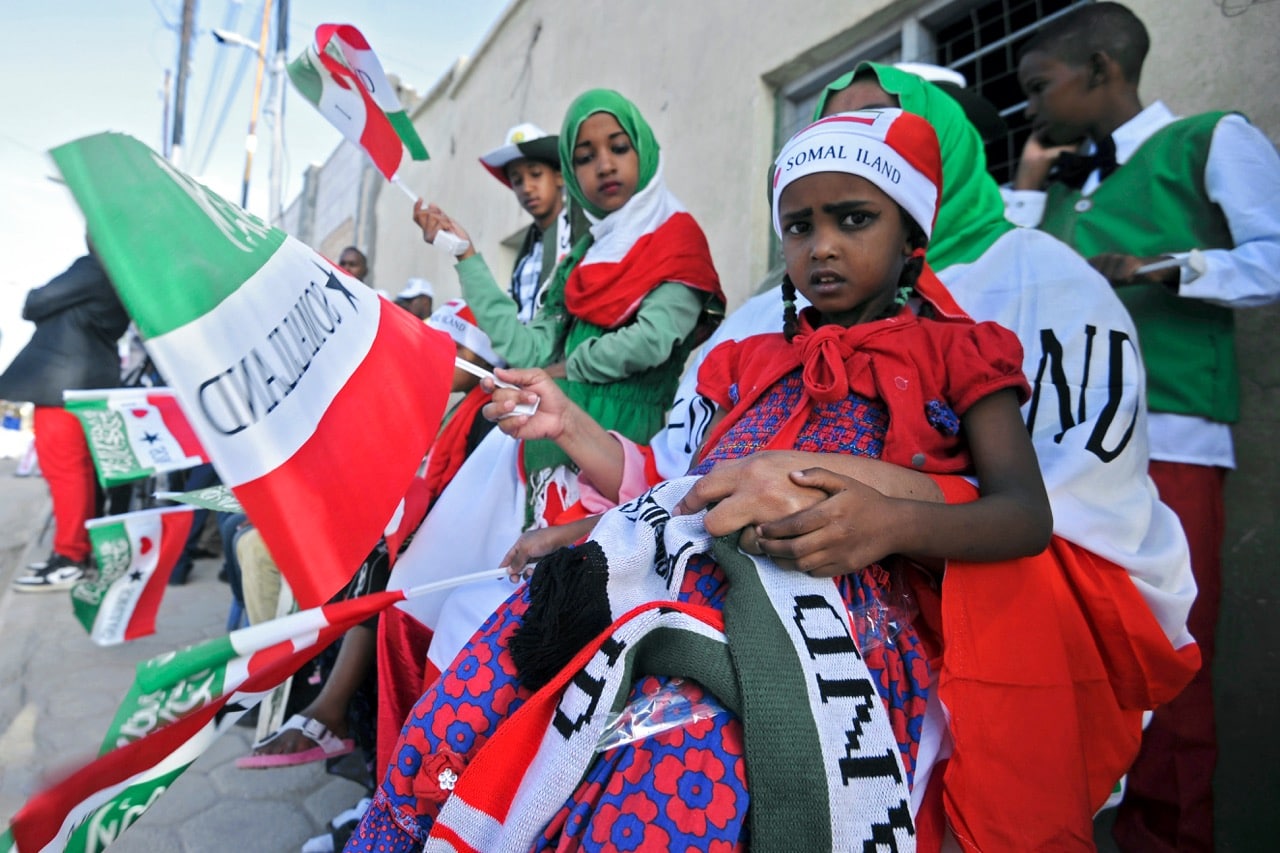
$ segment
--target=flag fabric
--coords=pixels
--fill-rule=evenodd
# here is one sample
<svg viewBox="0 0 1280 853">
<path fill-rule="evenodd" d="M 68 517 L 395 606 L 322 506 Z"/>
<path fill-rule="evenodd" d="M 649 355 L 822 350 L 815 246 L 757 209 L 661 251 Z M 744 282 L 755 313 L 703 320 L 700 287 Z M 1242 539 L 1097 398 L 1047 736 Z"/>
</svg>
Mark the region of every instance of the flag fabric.
<svg viewBox="0 0 1280 853">
<path fill-rule="evenodd" d="M 242 513 L 243 509 L 233 492 L 226 486 L 221 484 L 185 492 L 157 491 L 154 495 L 157 499 L 168 500 L 221 513 Z"/>
<path fill-rule="evenodd" d="M 11 821 L 10 831 L 20 853 L 49 850 L 100 851 L 117 838 L 193 762 L 234 719 L 218 721 L 218 712 L 229 706 L 238 713 L 248 709 L 265 694 L 352 627 L 404 597 L 403 591 L 371 595 L 301 612 L 139 663 L 135 681 L 108 729 L 99 758 L 29 800 Z"/>
<path fill-rule="evenodd" d="M 209 461 L 172 391 L 167 388 L 121 388 L 94 390 L 72 390 L 64 392 L 64 407 L 79 419 L 84 429 L 100 483 L 106 488 L 167 472 L 189 468 Z"/>
<path fill-rule="evenodd" d="M 314 40 L 300 56 L 288 65 L 287 71 L 296 88 L 332 124 L 349 140 L 364 149 L 380 172 L 389 180 L 394 179 L 401 165 L 405 148 L 413 160 L 428 160 L 428 153 L 374 52 L 361 32 L 351 24 L 323 24 L 316 28 Z"/>
<path fill-rule="evenodd" d="M 194 507 L 181 506 L 151 509 L 92 520 L 86 523 L 98 569 L 98 577 L 79 581 L 72 587 L 71 596 L 74 613 L 96 644 L 103 646 L 115 645 L 155 633 L 156 615 L 171 573 L 183 550 L 193 523 Z"/>
<path fill-rule="evenodd" d="M 184 174 L 138 141 L 119 134 L 98 134 L 59 147 L 51 153 L 86 217 L 88 232 L 120 296 L 222 480 L 240 501 L 303 607 L 320 605 L 345 585 L 384 532 L 437 431 L 448 397 L 456 346 L 446 334 L 431 329 L 340 270 L 310 248 L 230 204 Z"/>
<path fill-rule="evenodd" d="M 135 681 L 109 726 L 98 758 L 31 798 L 11 820 L 8 832 L 0 836 L 0 853 L 14 847 L 21 853 L 67 850 L 76 853 L 95 853 L 117 838 L 234 721 L 301 666 L 356 625 L 403 599 L 435 592 L 432 584 L 413 589 L 378 593 L 298 612 L 139 663 Z M 441 585 L 476 579 L 470 575 Z"/>
</svg>

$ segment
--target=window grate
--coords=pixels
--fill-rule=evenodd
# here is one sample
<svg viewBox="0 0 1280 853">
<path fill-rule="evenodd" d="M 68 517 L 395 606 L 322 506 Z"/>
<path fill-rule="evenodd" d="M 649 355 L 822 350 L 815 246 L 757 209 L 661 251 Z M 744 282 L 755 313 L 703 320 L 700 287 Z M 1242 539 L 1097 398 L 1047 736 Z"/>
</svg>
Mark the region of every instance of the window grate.
<svg viewBox="0 0 1280 853">
<path fill-rule="evenodd" d="M 1087 1 L 1083 0 L 989 0 L 934 28 L 935 63 L 953 68 L 965 75 L 970 87 L 996 106 L 1008 125 L 1008 132 L 1003 138 L 987 141 L 986 150 L 989 172 L 1001 183 L 1010 182 L 1029 134 L 1030 126 L 1023 113 L 1026 102 L 1017 81 L 1017 62 L 1019 50 L 1036 30 L 1046 22 Z"/>
</svg>

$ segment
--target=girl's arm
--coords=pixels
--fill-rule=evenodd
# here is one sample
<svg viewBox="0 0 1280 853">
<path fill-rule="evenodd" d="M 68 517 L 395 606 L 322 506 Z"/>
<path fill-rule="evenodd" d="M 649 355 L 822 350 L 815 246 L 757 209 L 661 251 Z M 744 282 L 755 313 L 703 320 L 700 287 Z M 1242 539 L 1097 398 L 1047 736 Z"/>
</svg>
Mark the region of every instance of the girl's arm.
<svg viewBox="0 0 1280 853">
<path fill-rule="evenodd" d="M 539 369 L 500 369 L 494 372 L 502 380 L 520 386 L 519 390 L 494 387 L 489 379 L 481 380 L 485 390 L 492 392 L 493 398 L 482 410 L 483 416 L 496 423 L 503 433 L 521 440 L 549 439 L 555 442 L 579 468 L 580 474 L 590 480 L 594 487 L 607 497 L 617 500 L 623 473 L 623 450 L 617 439 L 568 398 L 546 371 Z M 538 409 L 534 415 L 511 415 L 517 404 L 530 404 L 537 401 Z"/>
<path fill-rule="evenodd" d="M 963 417 L 963 426 L 975 464 L 980 496 L 968 504 L 947 504 L 885 495 L 856 481 L 840 481 L 811 470 L 795 480 L 831 496 L 808 519 L 797 516 L 757 528 L 762 552 L 793 561 L 799 570 L 828 577 L 856 570 L 890 554 L 982 562 L 998 561 L 1036 554 L 1046 547 L 1052 532 L 1052 516 L 1038 465 L 1012 390 L 1002 390 L 975 403 Z"/>
<path fill-rule="evenodd" d="M 496 351 L 512 366 L 531 367 L 547 365 L 556 357 L 563 328 L 562 318 L 556 310 L 541 311 L 527 327 L 520 321 L 516 304 L 497 282 L 482 256 L 475 251 L 474 244 L 466 230 L 434 204 L 425 206 L 420 200 L 415 203 L 413 218 L 421 229 L 426 242 L 433 242 L 439 230 L 447 230 L 471 244 L 459 257 L 456 266 L 463 296 L 476 318 L 477 323 L 488 336 Z"/>
<path fill-rule="evenodd" d="M 668 361 L 677 346 L 693 332 L 702 313 L 705 295 L 685 285 L 674 282 L 664 282 L 648 294 L 641 303 L 631 323 L 580 344 L 568 358 L 565 365 L 567 377 L 572 380 L 597 384 L 607 384 L 661 365 Z"/>
<path fill-rule="evenodd" d="M 495 351 L 514 367 L 529 368 L 546 366 L 559 356 L 564 317 L 554 304 L 547 303 L 527 326 L 519 320 L 516 304 L 494 278 L 482 255 L 475 254 L 456 264 L 463 297 L 480 327 L 489 337 Z"/>
</svg>

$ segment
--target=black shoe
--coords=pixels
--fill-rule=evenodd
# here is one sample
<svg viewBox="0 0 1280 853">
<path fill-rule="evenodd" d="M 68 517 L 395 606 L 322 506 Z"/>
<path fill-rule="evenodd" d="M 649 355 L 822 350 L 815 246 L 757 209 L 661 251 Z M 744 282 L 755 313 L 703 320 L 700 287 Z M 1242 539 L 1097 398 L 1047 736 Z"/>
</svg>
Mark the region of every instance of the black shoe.
<svg viewBox="0 0 1280 853">
<path fill-rule="evenodd" d="M 61 591 L 69 589 L 86 575 L 86 565 L 72 560 L 64 555 L 54 553 L 42 568 L 30 570 L 26 575 L 16 578 L 13 582 L 14 589 L 21 592 Z"/>
</svg>

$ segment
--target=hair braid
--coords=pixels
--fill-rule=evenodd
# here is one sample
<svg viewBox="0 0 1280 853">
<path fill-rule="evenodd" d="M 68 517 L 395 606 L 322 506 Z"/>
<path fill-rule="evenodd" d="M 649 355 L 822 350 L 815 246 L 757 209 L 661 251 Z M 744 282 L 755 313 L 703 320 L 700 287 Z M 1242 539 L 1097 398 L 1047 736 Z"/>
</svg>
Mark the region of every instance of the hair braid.
<svg viewBox="0 0 1280 853">
<path fill-rule="evenodd" d="M 781 285 L 784 310 L 783 315 L 783 332 L 786 340 L 790 343 L 799 331 L 798 318 L 796 306 L 796 289 L 789 276 L 784 274 Z"/>
</svg>

